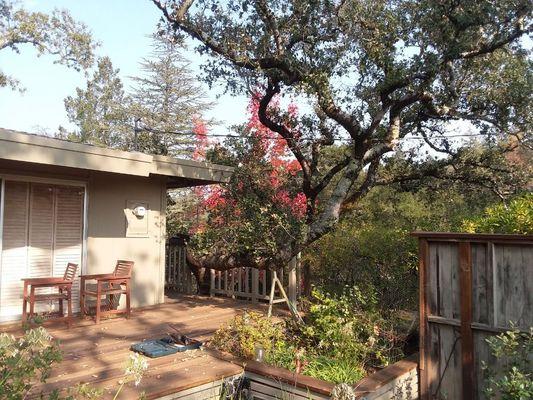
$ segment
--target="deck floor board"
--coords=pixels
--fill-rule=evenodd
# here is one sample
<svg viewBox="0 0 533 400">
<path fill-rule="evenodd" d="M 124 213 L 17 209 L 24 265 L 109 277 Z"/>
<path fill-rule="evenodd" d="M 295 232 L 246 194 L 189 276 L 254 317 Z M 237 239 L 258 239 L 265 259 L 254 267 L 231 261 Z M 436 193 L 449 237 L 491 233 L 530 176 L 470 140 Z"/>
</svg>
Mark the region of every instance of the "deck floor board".
<svg viewBox="0 0 533 400">
<path fill-rule="evenodd" d="M 121 317 L 104 320 L 101 324 L 95 325 L 93 321 L 77 319 L 71 329 L 66 329 L 65 325 L 48 320 L 44 325 L 59 342 L 63 355 L 63 361 L 54 368 L 46 384 L 37 384 L 30 393 L 36 398 L 42 393 L 48 393 L 56 389 L 63 390 L 81 383 L 86 383 L 105 390 L 104 399 L 112 398 L 123 378 L 124 368 L 129 356 L 131 344 L 147 339 L 163 337 L 169 332 L 174 332 L 168 324 L 174 325 L 183 334 L 203 341 L 208 340 L 221 325 L 246 309 L 265 310 L 264 306 L 230 299 L 189 296 L 175 296 L 161 305 L 134 310 L 130 319 Z M 214 357 L 201 350 L 197 350 L 149 360 L 149 368 L 139 386 L 135 386 L 131 383 L 124 386 L 118 399 L 135 399 L 143 392 L 148 399 L 154 399 L 241 373 L 242 367 Z M 0 326 L 0 332 L 7 332 L 17 335 L 23 334 L 19 324 L 8 326 Z"/>
</svg>

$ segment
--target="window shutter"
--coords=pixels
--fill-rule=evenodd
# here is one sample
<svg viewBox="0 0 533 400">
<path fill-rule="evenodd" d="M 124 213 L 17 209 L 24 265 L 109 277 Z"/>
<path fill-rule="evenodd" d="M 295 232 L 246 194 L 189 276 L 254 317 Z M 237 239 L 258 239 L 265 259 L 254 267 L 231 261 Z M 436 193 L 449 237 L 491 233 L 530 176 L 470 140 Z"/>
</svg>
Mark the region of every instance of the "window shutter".
<svg viewBox="0 0 533 400">
<path fill-rule="evenodd" d="M 0 284 L 0 320 L 20 315 L 22 308 L 22 293 L 23 285 L 21 281 L 27 274 L 28 199 L 29 183 L 19 182 L 5 181 L 5 188 L 4 211 L 2 245 L 2 258 Z"/>
<path fill-rule="evenodd" d="M 29 277 L 46 277 L 52 275 L 53 243 L 54 237 L 53 233 L 54 223 L 54 191 L 53 186 L 37 184 L 31 184 L 31 191 L 30 213 L 29 226 Z"/>
<path fill-rule="evenodd" d="M 83 219 L 83 199 L 84 195 L 83 188 L 75 187 L 56 187 L 55 206 L 55 225 L 53 276 L 63 276 L 66 267 L 69 262 L 77 264 L 78 268 L 75 281 L 73 285 L 73 309 L 75 312 L 79 310 L 79 276 L 81 273 Z"/>
</svg>

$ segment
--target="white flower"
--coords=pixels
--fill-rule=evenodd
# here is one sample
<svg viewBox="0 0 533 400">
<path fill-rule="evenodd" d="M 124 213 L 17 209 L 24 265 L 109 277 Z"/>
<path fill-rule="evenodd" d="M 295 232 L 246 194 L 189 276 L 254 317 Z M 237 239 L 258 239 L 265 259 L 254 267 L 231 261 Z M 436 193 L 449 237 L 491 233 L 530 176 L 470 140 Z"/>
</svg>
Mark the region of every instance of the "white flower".
<svg viewBox="0 0 533 400">
<path fill-rule="evenodd" d="M 148 368 L 149 365 L 146 359 L 141 355 L 137 353 L 132 353 L 129 358 L 128 363 L 125 370 L 125 375 L 133 377 L 134 379 L 135 386 L 138 386 L 140 383 L 144 373 Z"/>
</svg>

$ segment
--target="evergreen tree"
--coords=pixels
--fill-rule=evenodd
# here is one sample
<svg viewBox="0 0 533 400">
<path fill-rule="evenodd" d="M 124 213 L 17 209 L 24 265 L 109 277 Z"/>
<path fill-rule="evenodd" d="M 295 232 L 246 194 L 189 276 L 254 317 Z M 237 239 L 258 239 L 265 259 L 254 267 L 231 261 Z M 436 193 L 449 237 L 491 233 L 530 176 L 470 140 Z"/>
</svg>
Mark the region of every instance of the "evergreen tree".
<svg viewBox="0 0 533 400">
<path fill-rule="evenodd" d="M 74 141 L 108 147 L 125 149 L 129 149 L 133 130 L 128 113 L 128 99 L 124 91 L 123 84 L 119 77 L 119 70 L 114 68 L 108 56 L 98 59 L 97 69 L 88 81 L 85 89 L 76 88 L 76 96 L 68 96 L 64 101 L 69 120 L 79 128 L 75 132 L 67 132 L 66 128 L 60 127 L 60 136 Z"/>
<path fill-rule="evenodd" d="M 143 76 L 132 78 L 135 83 L 132 94 L 132 101 L 130 112 L 138 122 L 138 138 L 137 149 L 141 151 L 167 155 L 184 156 L 189 156 L 193 153 L 195 140 L 193 130 L 195 118 L 199 117 L 204 110 L 208 109 L 211 105 L 205 101 L 205 95 L 193 73 L 190 69 L 190 63 L 181 53 L 182 47 L 175 41 L 167 37 L 161 37 L 153 35 L 153 50 L 151 56 L 143 59 L 140 65 L 143 72 Z"/>
</svg>

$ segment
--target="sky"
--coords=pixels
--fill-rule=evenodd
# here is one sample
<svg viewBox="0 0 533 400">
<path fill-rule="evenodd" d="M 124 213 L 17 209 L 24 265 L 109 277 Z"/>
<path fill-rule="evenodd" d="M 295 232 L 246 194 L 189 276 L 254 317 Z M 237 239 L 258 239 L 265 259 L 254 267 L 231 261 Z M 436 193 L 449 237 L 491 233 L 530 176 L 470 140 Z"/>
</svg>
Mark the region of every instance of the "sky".
<svg viewBox="0 0 533 400">
<path fill-rule="evenodd" d="M 22 93 L 6 88 L 0 88 L 0 127 L 28 132 L 54 134 L 59 126 L 70 127 L 64 106 L 64 98 L 75 93 L 76 87 L 85 87 L 86 77 L 83 72 L 77 72 L 62 65 L 53 64 L 54 58 L 49 56 L 38 57 L 32 47 L 22 47 L 19 55 L 7 49 L 0 52 L 0 67 L 3 72 L 18 79 L 26 90 Z M 120 69 L 120 75 L 126 89 L 130 86 L 129 76 L 140 75 L 139 61 L 150 53 L 150 40 L 147 36 L 154 32 L 161 13 L 149 0 L 27 0 L 19 2 L 24 8 L 33 11 L 51 12 L 54 8 L 67 9 L 75 19 L 85 23 L 92 32 L 94 38 L 101 44 L 96 52 L 98 56 L 109 56 L 115 67 Z M 209 89 L 204 84 L 206 94 L 215 104 L 214 108 L 205 114 L 207 119 L 214 119 L 220 122 L 213 129 L 213 133 L 228 133 L 231 126 L 245 121 L 247 98 L 224 95 L 220 88 Z M 200 74 L 202 59 L 191 48 L 185 54 L 196 74 Z"/>
</svg>

